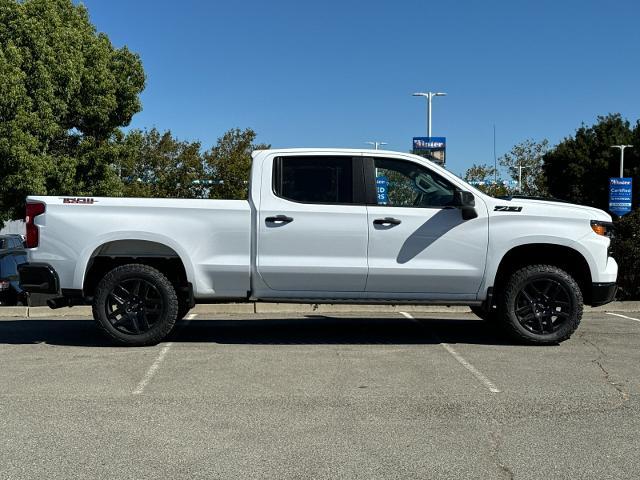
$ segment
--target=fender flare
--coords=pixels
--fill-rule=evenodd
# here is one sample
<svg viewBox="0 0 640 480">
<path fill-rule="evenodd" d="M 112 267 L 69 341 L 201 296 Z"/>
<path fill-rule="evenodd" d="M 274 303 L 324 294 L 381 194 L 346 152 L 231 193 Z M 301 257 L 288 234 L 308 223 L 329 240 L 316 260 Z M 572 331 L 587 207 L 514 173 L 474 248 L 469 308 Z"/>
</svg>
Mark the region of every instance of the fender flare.
<svg viewBox="0 0 640 480">
<path fill-rule="evenodd" d="M 195 271 L 189 256 L 179 244 L 169 237 L 161 234 L 138 231 L 130 231 L 122 232 L 115 231 L 97 237 L 79 253 L 74 273 L 74 285 L 79 285 L 81 289 L 84 284 L 90 261 L 101 247 L 108 243 L 119 241 L 145 241 L 157 243 L 172 249 L 177 254 L 183 265 L 187 276 L 187 280 L 195 286 Z"/>
</svg>

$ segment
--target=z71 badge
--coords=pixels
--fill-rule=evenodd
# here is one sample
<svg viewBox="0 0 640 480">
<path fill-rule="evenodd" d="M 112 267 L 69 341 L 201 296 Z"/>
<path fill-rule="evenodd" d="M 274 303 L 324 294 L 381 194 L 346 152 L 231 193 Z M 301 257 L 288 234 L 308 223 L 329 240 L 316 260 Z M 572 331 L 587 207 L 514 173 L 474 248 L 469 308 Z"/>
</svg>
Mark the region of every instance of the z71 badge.
<svg viewBox="0 0 640 480">
<path fill-rule="evenodd" d="M 93 204 L 98 202 L 92 198 L 78 197 L 64 197 L 63 200 L 63 204 L 89 204 L 87 205 Z"/>
<path fill-rule="evenodd" d="M 520 206 L 495 206 L 494 211 L 513 212 L 520 212 L 522 211 L 522 207 Z"/>
</svg>

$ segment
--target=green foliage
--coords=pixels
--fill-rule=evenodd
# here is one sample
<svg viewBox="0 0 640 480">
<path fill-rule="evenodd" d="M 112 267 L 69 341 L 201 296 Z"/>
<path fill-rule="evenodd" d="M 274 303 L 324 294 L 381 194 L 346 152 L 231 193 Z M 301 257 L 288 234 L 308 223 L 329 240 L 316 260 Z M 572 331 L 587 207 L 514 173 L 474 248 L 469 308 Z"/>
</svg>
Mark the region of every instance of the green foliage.
<svg viewBox="0 0 640 480">
<path fill-rule="evenodd" d="M 202 181 L 206 176 L 203 159 L 200 152 L 201 144 L 197 142 L 177 141 L 169 131 L 162 133 L 155 129 L 148 131 L 132 130 L 124 138 L 120 138 L 116 145 L 117 157 L 113 164 L 123 182 L 123 195 L 129 197 L 190 198 L 203 198 L 207 196 L 208 189 Z"/>
<path fill-rule="evenodd" d="M 253 143 L 257 134 L 251 129 L 241 130 L 236 128 L 228 131 L 218 140 L 216 145 L 204 155 L 205 162 L 213 177 L 222 180 L 222 184 L 212 187 L 209 198 L 238 199 L 248 199 L 248 187 L 251 165 L 251 154 L 253 150 L 268 149 L 269 145 Z"/>
<path fill-rule="evenodd" d="M 465 173 L 463 179 L 468 182 L 469 182 L 475 187 L 487 194 L 495 197 L 508 195 L 510 192 L 507 186 L 504 185 L 500 174 L 496 175 L 496 169 L 492 166 L 485 164 L 473 164 Z M 475 182 L 482 182 L 487 181 L 493 182 L 488 184 L 478 184 Z M 495 183 L 496 177 L 497 179 L 497 183 Z"/>
<path fill-rule="evenodd" d="M 139 94 L 144 87 L 145 78 L 140 59 L 126 48 L 115 49 L 105 35 L 97 33 L 83 5 L 76 5 L 70 0 L 1 0 L 0 5 L 0 220 L 21 217 L 25 196 L 31 194 L 95 194 L 117 193 L 121 190 L 119 180 L 110 166 L 114 153 L 111 142 L 119 127 L 128 124 L 134 114 L 140 110 Z"/>
<path fill-rule="evenodd" d="M 615 235 L 611 245 L 612 255 L 616 260 L 619 266 L 618 283 L 620 289 L 617 297 L 623 300 L 640 298 L 640 208 L 636 210 L 620 219 L 615 222 Z"/>
<path fill-rule="evenodd" d="M 608 202 L 608 178 L 619 176 L 619 150 L 610 147 L 616 144 L 631 144 L 640 145 L 640 122 L 632 129 L 629 122 L 623 119 L 620 114 L 612 114 L 600 117 L 594 126 L 581 126 L 572 137 L 568 137 L 543 156 L 544 172 L 550 194 L 555 197 L 607 210 Z M 639 170 L 640 148 L 625 150 L 625 175 L 637 177 Z"/>
<path fill-rule="evenodd" d="M 538 143 L 530 138 L 512 147 L 511 151 L 502 156 L 499 161 L 502 166 L 506 167 L 512 179 L 519 181 L 519 167 L 522 166 L 522 184 L 521 189 L 517 192 L 523 195 L 542 196 L 547 194 L 546 178 L 544 174 L 543 165 L 543 158 L 549 149 L 549 141 L 544 139 Z"/>
<path fill-rule="evenodd" d="M 396 170 L 381 168 L 376 168 L 376 176 L 383 176 L 387 178 L 388 182 L 387 197 L 388 195 L 388 204 L 394 206 L 409 206 L 414 205 L 414 201 L 416 197 L 417 193 L 414 183 L 411 178 Z"/>
<path fill-rule="evenodd" d="M 551 195 L 577 203 L 593 206 L 608 211 L 608 177 L 619 177 L 619 167 L 620 151 L 610 147 L 617 144 L 633 144 L 636 148 L 625 150 L 624 175 L 634 177 L 636 191 L 634 206 L 638 207 L 637 194 L 637 182 L 640 166 L 640 121 L 633 126 L 618 113 L 598 117 L 596 124 L 589 126 L 582 125 L 576 132 L 574 136 L 565 138 L 561 143 L 544 155 L 544 170 Z M 615 221 L 615 236 L 612 242 L 612 255 L 617 260 L 619 267 L 618 283 L 621 288 L 617 298 L 626 299 L 640 299 L 640 277 L 638 273 L 640 266 L 640 210 L 636 209 L 631 213 Z"/>
</svg>

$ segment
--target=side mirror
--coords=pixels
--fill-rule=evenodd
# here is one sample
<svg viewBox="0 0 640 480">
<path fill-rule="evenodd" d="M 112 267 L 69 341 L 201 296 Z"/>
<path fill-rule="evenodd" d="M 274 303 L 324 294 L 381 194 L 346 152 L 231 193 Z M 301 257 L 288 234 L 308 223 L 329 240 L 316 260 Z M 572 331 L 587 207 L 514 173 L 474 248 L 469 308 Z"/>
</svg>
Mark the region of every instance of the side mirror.
<svg viewBox="0 0 640 480">
<path fill-rule="evenodd" d="M 470 192 L 462 190 L 457 190 L 454 194 L 454 206 L 458 207 L 461 211 L 463 220 L 469 220 L 478 217 L 477 211 L 475 209 L 475 199 L 474 195 Z"/>
<path fill-rule="evenodd" d="M 475 199 L 474 195 L 470 192 L 462 190 L 456 190 L 454 194 L 454 202 L 455 206 L 460 207 L 475 207 Z"/>
</svg>

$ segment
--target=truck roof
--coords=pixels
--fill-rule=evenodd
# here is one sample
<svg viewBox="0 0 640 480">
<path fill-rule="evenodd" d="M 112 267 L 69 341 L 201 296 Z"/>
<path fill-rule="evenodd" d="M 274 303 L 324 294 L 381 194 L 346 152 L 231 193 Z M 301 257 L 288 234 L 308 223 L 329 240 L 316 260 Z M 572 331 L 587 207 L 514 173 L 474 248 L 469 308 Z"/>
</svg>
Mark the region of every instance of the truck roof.
<svg viewBox="0 0 640 480">
<path fill-rule="evenodd" d="M 258 154 L 265 153 L 304 153 L 315 152 L 319 153 L 354 154 L 378 154 L 382 153 L 393 154 L 408 154 L 411 152 L 404 152 L 388 150 L 363 149 L 349 148 L 326 148 L 328 147 L 318 148 L 309 147 L 307 148 L 289 148 L 267 149 L 253 151 L 252 156 L 254 159 Z"/>
</svg>

